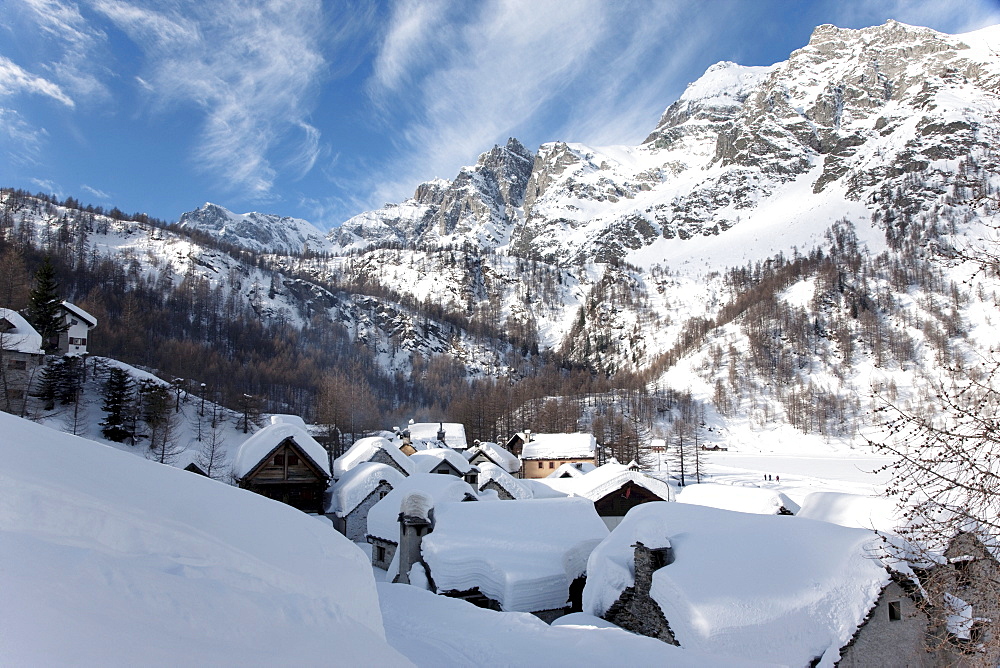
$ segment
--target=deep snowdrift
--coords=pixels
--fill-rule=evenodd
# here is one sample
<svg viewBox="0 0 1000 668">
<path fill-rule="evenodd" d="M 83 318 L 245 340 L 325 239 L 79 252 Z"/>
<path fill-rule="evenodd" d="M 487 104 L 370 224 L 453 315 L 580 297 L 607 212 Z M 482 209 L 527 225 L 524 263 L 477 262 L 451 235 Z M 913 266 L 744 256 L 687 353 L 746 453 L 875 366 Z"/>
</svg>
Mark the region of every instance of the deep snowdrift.
<svg viewBox="0 0 1000 668">
<path fill-rule="evenodd" d="M 741 657 L 787 665 L 808 665 L 815 657 L 822 657 L 821 666 L 832 666 L 844 644 L 848 642 L 876 601 L 889 576 L 878 556 L 875 533 L 796 517 L 742 513 L 682 503 L 647 503 L 632 509 L 615 531 L 591 553 L 587 568 L 588 578 L 584 594 L 584 611 L 594 615 L 603 615 L 623 590 L 634 584 L 634 544 L 639 541 L 649 548 L 672 547 L 676 561 L 654 572 L 650 596 L 658 603 L 682 647 L 723 657 Z"/>
<path fill-rule="evenodd" d="M 362 552 L 329 527 L 292 508 L 188 472 L 152 463 L 124 452 L 0 413 L 0 451 L 6 464 L 0 472 L 0 654 L 5 665 L 322 665 L 408 665 L 408 661 L 386 644 L 371 569 Z"/>
</svg>

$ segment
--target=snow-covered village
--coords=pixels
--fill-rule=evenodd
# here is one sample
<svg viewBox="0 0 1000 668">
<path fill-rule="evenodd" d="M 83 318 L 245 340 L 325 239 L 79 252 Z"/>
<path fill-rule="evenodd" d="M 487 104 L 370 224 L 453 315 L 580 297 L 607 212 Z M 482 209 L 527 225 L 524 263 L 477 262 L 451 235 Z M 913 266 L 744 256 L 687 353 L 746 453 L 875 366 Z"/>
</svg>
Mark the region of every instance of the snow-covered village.
<svg viewBox="0 0 1000 668">
<path fill-rule="evenodd" d="M 161 3 L 13 0 L 0 28 L 0 180 L 0 666 L 704 666 L 883 667 L 1000 666 L 1000 7 L 990 0 L 948 3 L 895 2 L 715 3 L 719 17 L 690 1 L 609 3 L 435 2 L 333 7 L 321 2 Z M 138 145 L 172 174 L 131 158 Z M 114 171 L 73 157 L 93 149 Z"/>
</svg>

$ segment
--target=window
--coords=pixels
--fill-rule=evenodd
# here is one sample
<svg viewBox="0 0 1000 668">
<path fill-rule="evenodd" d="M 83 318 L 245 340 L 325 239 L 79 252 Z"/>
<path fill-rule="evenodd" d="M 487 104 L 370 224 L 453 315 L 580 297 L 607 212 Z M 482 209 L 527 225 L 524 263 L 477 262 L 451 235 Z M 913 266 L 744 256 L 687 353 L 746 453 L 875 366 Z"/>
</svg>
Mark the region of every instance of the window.
<svg viewBox="0 0 1000 668">
<path fill-rule="evenodd" d="M 982 642 L 982 641 L 987 629 L 987 621 L 985 620 L 977 619 L 973 624 L 970 633 L 970 641 L 975 644 Z"/>
<path fill-rule="evenodd" d="M 548 464 L 548 468 L 552 469 L 556 467 L 554 467 L 554 462 L 550 461 Z"/>
<path fill-rule="evenodd" d="M 69 344 L 72 345 L 82 345 L 80 346 L 86 345 L 87 341 L 86 338 L 69 337 Z"/>
<path fill-rule="evenodd" d="M 389 491 L 383 490 L 379 492 L 379 499 L 382 499 L 386 497 Z"/>
<path fill-rule="evenodd" d="M 544 468 L 544 462 L 539 461 L 538 464 L 538 468 Z"/>
<path fill-rule="evenodd" d="M 27 364 L 26 360 L 8 360 L 8 369 L 13 370 L 27 370 Z"/>
<path fill-rule="evenodd" d="M 380 562 L 385 560 L 386 553 L 385 551 L 385 547 L 381 546 L 375 546 L 375 559 Z"/>
<path fill-rule="evenodd" d="M 901 601 L 892 601 L 888 603 L 888 615 L 890 621 L 901 621 Z"/>
<path fill-rule="evenodd" d="M 284 464 L 284 454 L 276 454 L 273 461 L 274 465 L 279 466 L 283 466 Z"/>
<path fill-rule="evenodd" d="M 290 453 L 287 457 L 287 464 L 290 466 L 294 466 L 299 464 L 299 460 L 298 456 Z"/>
<path fill-rule="evenodd" d="M 960 588 L 965 588 L 971 585 L 971 578 L 970 567 L 972 562 L 971 558 L 966 557 L 954 562 L 953 563 L 956 574 L 956 586 Z"/>
</svg>

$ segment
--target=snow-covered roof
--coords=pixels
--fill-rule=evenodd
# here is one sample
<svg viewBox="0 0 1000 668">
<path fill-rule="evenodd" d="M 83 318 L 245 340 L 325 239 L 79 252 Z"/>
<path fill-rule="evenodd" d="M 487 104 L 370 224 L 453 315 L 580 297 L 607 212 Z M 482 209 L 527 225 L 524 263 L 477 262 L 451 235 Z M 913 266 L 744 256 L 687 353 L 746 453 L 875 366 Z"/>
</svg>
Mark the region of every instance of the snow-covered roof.
<svg viewBox="0 0 1000 668">
<path fill-rule="evenodd" d="M 495 443 L 487 442 L 479 442 L 464 452 L 466 459 L 470 461 L 480 454 L 484 455 L 494 463 L 502 467 L 509 473 L 514 473 L 520 470 L 521 462 L 517 457 L 501 446 Z"/>
<path fill-rule="evenodd" d="M 701 668 L 724 665 L 715 657 L 632 633 L 591 615 L 575 613 L 559 618 L 550 625 L 527 613 L 500 613 L 470 605 L 462 600 L 436 594 L 416 586 L 378 582 L 377 586 L 387 640 L 394 647 L 405 648 L 407 657 L 419 666 L 669 666 L 673 668 Z M 748 659 L 730 659 L 723 662 L 726 668 L 760 668 L 760 664 Z"/>
<path fill-rule="evenodd" d="M 444 460 L 450 464 L 463 475 L 471 471 L 473 468 L 462 454 L 448 447 L 439 447 L 422 450 L 410 456 L 410 461 L 413 463 L 415 471 L 421 473 L 427 473 L 431 471 Z"/>
<path fill-rule="evenodd" d="M 434 422 L 432 423 L 412 423 L 407 426 L 411 440 L 416 447 L 417 442 L 437 442 L 438 431 L 443 428 L 445 435 L 445 442 L 450 448 L 463 449 L 467 448 L 467 443 L 464 425 L 460 423 L 444 423 Z"/>
<path fill-rule="evenodd" d="M 539 434 L 531 433 L 531 440 L 523 444 L 521 459 L 573 459 L 592 458 L 596 449 L 596 441 L 593 435 L 588 433 L 556 434 Z"/>
<path fill-rule="evenodd" d="M 308 432 L 308 428 L 304 420 L 301 416 L 290 414 L 274 414 L 270 416 L 270 424 L 292 424 Z"/>
<path fill-rule="evenodd" d="M 9 328 L 6 326 L 0 327 L 0 347 L 5 350 L 29 354 L 44 354 L 41 335 L 17 312 L 7 308 L 0 308 L 0 319 L 9 323 Z"/>
<path fill-rule="evenodd" d="M 61 304 L 62 307 L 85 322 L 88 326 L 88 328 L 93 328 L 97 326 L 97 322 L 96 318 L 78 306 L 67 301 L 63 301 Z"/>
<path fill-rule="evenodd" d="M 569 587 L 573 580 L 584 573 L 589 553 L 609 532 L 590 502 L 580 499 L 522 500 L 515 503 L 444 503 L 436 505 L 434 531 L 423 538 L 422 553 L 439 591 L 456 590 L 462 591 L 478 587 L 483 594 L 499 602 L 503 610 L 528 612 L 561 608 L 567 604 Z"/>
<path fill-rule="evenodd" d="M 488 462 L 484 462 L 479 465 L 479 471 L 477 483 L 478 490 L 481 492 L 487 483 L 494 481 L 507 491 L 517 500 L 521 500 L 533 498 L 533 495 L 530 489 L 520 483 L 524 481 L 517 480 L 501 467 Z"/>
<path fill-rule="evenodd" d="M 894 500 L 888 498 L 836 492 L 812 492 L 805 496 L 797 516 L 829 522 L 843 526 L 872 529 L 887 532 L 895 532 L 904 521 Z"/>
<path fill-rule="evenodd" d="M 385 464 L 376 462 L 363 462 L 343 474 L 330 488 L 329 504 L 325 512 L 334 512 L 339 517 L 343 517 L 349 514 L 384 481 L 394 488 L 406 477 L 397 470 Z"/>
<path fill-rule="evenodd" d="M 400 468 L 411 475 L 415 470 L 413 464 L 406 455 L 401 452 L 398 446 L 392 443 L 383 437 L 377 436 L 359 439 L 342 455 L 334 461 L 334 476 L 339 477 L 361 463 L 370 461 L 379 450 L 384 450 Z"/>
<path fill-rule="evenodd" d="M 567 462 L 559 466 L 553 473 L 545 477 L 550 478 L 562 478 L 566 477 L 573 478 L 577 478 L 589 473 L 597 468 L 592 462 Z"/>
<path fill-rule="evenodd" d="M 760 514 L 778 514 L 783 508 L 793 514 L 798 514 L 800 506 L 784 494 L 776 490 L 756 487 L 703 483 L 685 487 L 677 496 L 677 501 L 728 510 Z"/>
<path fill-rule="evenodd" d="M 18 512 L 6 513 L 0 525 L 1 656 L 3 665 L 256 665 L 273 662 L 271 656 L 298 666 L 330 663 L 331 647 L 343 665 L 412 665 L 386 642 L 370 562 L 346 538 L 298 510 L 251 493 L 0 412 L 0 433 L 4 434 L 3 502 Z"/>
<path fill-rule="evenodd" d="M 602 615 L 626 588 L 634 584 L 634 545 L 639 541 L 651 549 L 671 545 L 676 560 L 653 573 L 651 596 L 659 604 L 680 646 L 721 656 L 751 657 L 764 662 L 785 665 L 808 665 L 816 657 L 822 657 L 821 666 L 832 666 L 839 657 L 838 650 L 853 637 L 890 578 L 876 554 L 878 539 L 874 533 L 801 518 L 740 513 L 689 504 L 649 503 L 633 508 L 609 537 L 593 552 L 588 563 L 588 579 L 584 594 L 584 612 Z"/>
<path fill-rule="evenodd" d="M 544 483 L 559 491 L 596 501 L 613 492 L 629 482 L 646 489 L 666 501 L 673 501 L 674 493 L 671 487 L 665 482 L 622 464 L 610 463 L 596 468 L 590 472 L 576 478 L 544 478 Z"/>
<path fill-rule="evenodd" d="M 402 501 L 409 492 L 417 490 L 428 494 L 435 504 L 453 501 L 461 501 L 467 497 L 477 498 L 474 489 L 466 482 L 454 476 L 434 474 L 416 473 L 401 480 L 387 496 L 372 507 L 368 515 L 368 535 L 395 543 L 399 541 L 399 529 L 398 518 Z"/>
<path fill-rule="evenodd" d="M 291 438 L 307 457 L 322 471 L 329 477 L 328 452 L 310 435 L 304 430 L 293 424 L 279 422 L 265 427 L 249 438 L 241 445 L 234 459 L 233 468 L 236 477 L 241 478 L 249 473 L 274 449 L 287 438 Z"/>
</svg>

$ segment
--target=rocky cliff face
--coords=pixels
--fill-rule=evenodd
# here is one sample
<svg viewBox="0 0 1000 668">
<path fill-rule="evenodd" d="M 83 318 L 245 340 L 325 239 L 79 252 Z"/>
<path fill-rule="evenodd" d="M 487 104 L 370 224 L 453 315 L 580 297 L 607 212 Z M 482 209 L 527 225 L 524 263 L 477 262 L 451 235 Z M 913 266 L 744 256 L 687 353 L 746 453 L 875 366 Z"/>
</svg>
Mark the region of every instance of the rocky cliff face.
<svg viewBox="0 0 1000 668">
<path fill-rule="evenodd" d="M 507 243 L 523 202 L 525 190 L 534 160 L 534 155 L 513 137 L 503 146 L 497 146 L 481 155 L 475 166 L 463 168 L 453 181 L 437 180 L 420 184 L 412 198 L 398 205 L 391 205 L 354 217 L 330 233 L 329 239 L 340 248 L 361 248 L 394 244 L 426 246 L 468 245 L 495 248 Z"/>
<path fill-rule="evenodd" d="M 996 57 L 997 28 L 956 36 L 890 21 L 883 25 L 857 30 L 818 26 L 807 45 L 770 67 L 745 67 L 726 62 L 714 65 L 665 110 L 656 127 L 640 147 L 597 147 L 561 142 L 544 144 L 534 156 L 515 139 L 482 155 L 475 166 L 463 169 L 454 180 L 423 183 L 411 200 L 353 218 L 330 236 L 342 248 L 389 243 L 472 245 L 566 266 L 633 258 L 637 252 L 651 247 L 667 249 L 693 238 L 723 235 L 738 224 L 749 228 L 778 209 L 791 226 L 818 208 L 856 210 L 861 205 L 874 215 L 906 198 L 913 213 L 929 204 L 929 192 L 912 193 L 917 179 L 942 181 L 937 191 L 956 185 L 956 162 L 972 155 L 978 169 L 991 166 L 1000 98 L 1000 62 Z"/>
<path fill-rule="evenodd" d="M 806 212 L 817 205 L 806 196 L 830 190 L 831 199 L 863 203 L 874 212 L 897 190 L 911 188 L 901 176 L 919 174 L 954 182 L 954 165 L 942 163 L 972 155 L 979 159 L 991 154 L 1000 100 L 1000 66 L 988 44 L 998 41 L 995 27 L 958 37 L 893 22 L 856 31 L 820 25 L 807 45 L 773 67 L 749 68 L 723 62 L 712 67 L 666 110 L 657 126 L 641 147 L 600 149 L 558 143 L 540 148 L 525 199 L 525 224 L 514 233 L 512 252 L 548 260 L 576 262 L 623 257 L 662 238 L 680 242 L 696 236 L 722 235 L 736 224 L 751 224 L 762 200 L 784 198 L 783 210 Z"/>
</svg>

